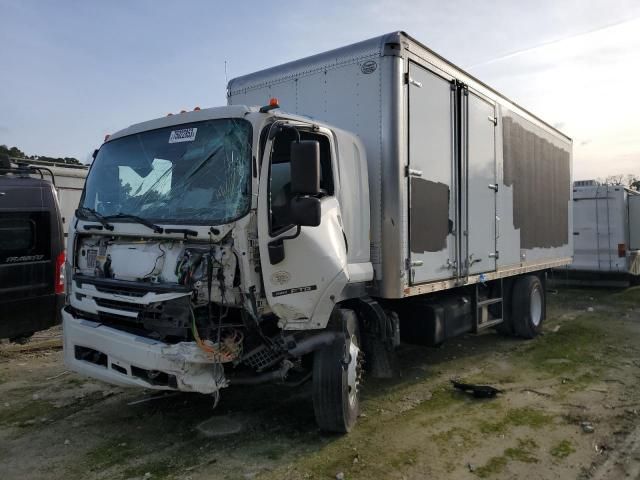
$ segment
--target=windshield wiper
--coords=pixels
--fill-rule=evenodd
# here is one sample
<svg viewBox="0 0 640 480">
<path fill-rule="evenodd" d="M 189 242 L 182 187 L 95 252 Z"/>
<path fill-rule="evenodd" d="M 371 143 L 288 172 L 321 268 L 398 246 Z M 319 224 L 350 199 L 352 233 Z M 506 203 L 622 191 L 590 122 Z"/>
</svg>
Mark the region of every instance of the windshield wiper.
<svg viewBox="0 0 640 480">
<path fill-rule="evenodd" d="M 102 218 L 107 219 L 130 219 L 151 229 L 156 233 L 163 233 L 164 229 L 161 227 L 148 220 L 143 218 L 136 215 L 125 213 L 120 212 L 120 213 L 113 215 L 109 215 Z"/>
<path fill-rule="evenodd" d="M 88 207 L 81 207 L 76 210 L 76 216 L 83 219 L 88 220 L 86 216 L 83 212 L 88 213 L 106 229 L 112 231 L 115 229 L 106 219 L 106 218 L 95 210 Z M 85 230 L 88 230 L 92 228 L 101 228 L 96 226 L 88 225 L 84 225 Z"/>
</svg>

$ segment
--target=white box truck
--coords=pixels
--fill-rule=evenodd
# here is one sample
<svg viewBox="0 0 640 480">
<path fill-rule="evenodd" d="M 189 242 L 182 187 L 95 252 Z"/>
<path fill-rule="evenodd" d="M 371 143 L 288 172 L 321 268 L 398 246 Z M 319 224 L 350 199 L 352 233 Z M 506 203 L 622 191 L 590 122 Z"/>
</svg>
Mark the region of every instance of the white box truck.
<svg viewBox="0 0 640 480">
<path fill-rule="evenodd" d="M 592 284 L 593 282 L 626 285 L 640 280 L 640 193 L 620 185 L 602 184 L 594 180 L 574 181 L 573 194 L 573 211 L 574 261 L 554 275 L 555 280 Z"/>
<path fill-rule="evenodd" d="M 357 417 L 363 368 L 378 376 L 393 372 L 393 350 L 401 341 L 435 345 L 462 333 L 493 328 L 528 339 L 539 333 L 545 313 L 545 271 L 572 262 L 571 207 L 572 140 L 400 31 L 229 81 L 228 106 L 182 113 L 137 124 L 114 134 L 102 145 L 91 168 L 69 240 L 69 301 L 63 312 L 65 361 L 71 369 L 118 385 L 218 394 L 223 387 L 272 381 L 291 382 L 311 378 L 316 419 L 323 430 L 347 432 Z"/>
</svg>

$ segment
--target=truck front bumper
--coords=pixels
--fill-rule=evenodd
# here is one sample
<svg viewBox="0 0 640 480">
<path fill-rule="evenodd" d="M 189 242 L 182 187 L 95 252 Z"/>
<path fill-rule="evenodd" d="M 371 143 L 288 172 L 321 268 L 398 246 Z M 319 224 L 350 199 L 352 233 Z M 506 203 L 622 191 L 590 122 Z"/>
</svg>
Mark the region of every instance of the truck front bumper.
<svg viewBox="0 0 640 480">
<path fill-rule="evenodd" d="M 123 331 L 82 318 L 65 309 L 62 312 L 64 343 L 64 359 L 66 367 L 81 374 L 120 386 L 137 387 L 160 390 L 176 390 L 188 392 L 213 393 L 226 386 L 223 366 L 210 358 L 193 342 L 183 342 L 176 344 L 169 344 Z"/>
</svg>

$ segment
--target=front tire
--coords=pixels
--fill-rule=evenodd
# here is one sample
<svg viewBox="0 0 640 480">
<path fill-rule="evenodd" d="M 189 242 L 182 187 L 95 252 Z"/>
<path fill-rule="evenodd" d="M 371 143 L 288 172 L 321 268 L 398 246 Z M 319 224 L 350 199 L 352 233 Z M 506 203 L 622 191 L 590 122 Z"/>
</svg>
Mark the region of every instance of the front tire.
<svg viewBox="0 0 640 480">
<path fill-rule="evenodd" d="M 335 314 L 335 327 L 344 333 L 331 345 L 316 351 L 314 355 L 313 376 L 313 402 L 315 415 L 318 426 L 323 430 L 332 432 L 343 433 L 349 432 L 357 420 L 359 412 L 360 387 L 362 371 L 361 365 L 363 357 L 360 347 L 360 334 L 357 317 L 354 311 L 345 309 L 338 309 Z"/>
<path fill-rule="evenodd" d="M 537 336 L 542 330 L 542 324 L 545 318 L 545 293 L 542 284 L 538 276 L 533 275 L 529 275 L 517 279 L 513 287 L 512 302 L 512 324 L 515 334 L 520 337 L 527 339 L 531 339 Z"/>
</svg>

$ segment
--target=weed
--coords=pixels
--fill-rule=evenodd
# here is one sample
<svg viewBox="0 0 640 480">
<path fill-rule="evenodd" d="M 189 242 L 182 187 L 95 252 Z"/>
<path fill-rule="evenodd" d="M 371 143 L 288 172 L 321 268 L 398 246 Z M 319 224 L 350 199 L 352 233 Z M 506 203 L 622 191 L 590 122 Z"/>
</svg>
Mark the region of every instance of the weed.
<svg viewBox="0 0 640 480">
<path fill-rule="evenodd" d="M 563 440 L 550 449 L 550 454 L 554 457 L 559 459 L 563 459 L 567 457 L 571 454 L 575 452 L 575 450 L 572 445 L 570 441 L 566 440 Z"/>
<path fill-rule="evenodd" d="M 507 431 L 510 427 L 517 426 L 526 426 L 537 429 L 549 424 L 554 418 L 528 406 L 523 408 L 512 409 L 507 412 L 503 419 L 497 422 L 492 422 L 484 421 L 480 423 L 480 432 L 487 434 L 498 434 Z"/>
<path fill-rule="evenodd" d="M 88 451 L 86 455 L 90 465 L 90 470 L 102 470 L 118 464 L 122 463 L 128 459 L 135 456 L 131 446 L 133 444 L 128 438 L 122 437 L 119 437 L 109 440 Z"/>
<path fill-rule="evenodd" d="M 518 439 L 518 446 L 505 449 L 503 455 L 493 457 L 484 465 L 475 470 L 475 474 L 481 478 L 486 478 L 502 472 L 507 465 L 509 461 L 517 461 L 525 463 L 537 463 L 538 459 L 532 454 L 533 450 L 538 448 L 536 442 L 531 439 Z"/>
<path fill-rule="evenodd" d="M 134 477 L 139 478 L 144 476 L 148 473 L 151 474 L 151 479 L 159 479 L 166 478 L 174 470 L 174 466 L 170 460 L 166 459 L 160 459 L 158 460 L 150 461 L 137 465 L 128 468 L 123 471 L 123 478 L 130 478 Z"/>
</svg>

